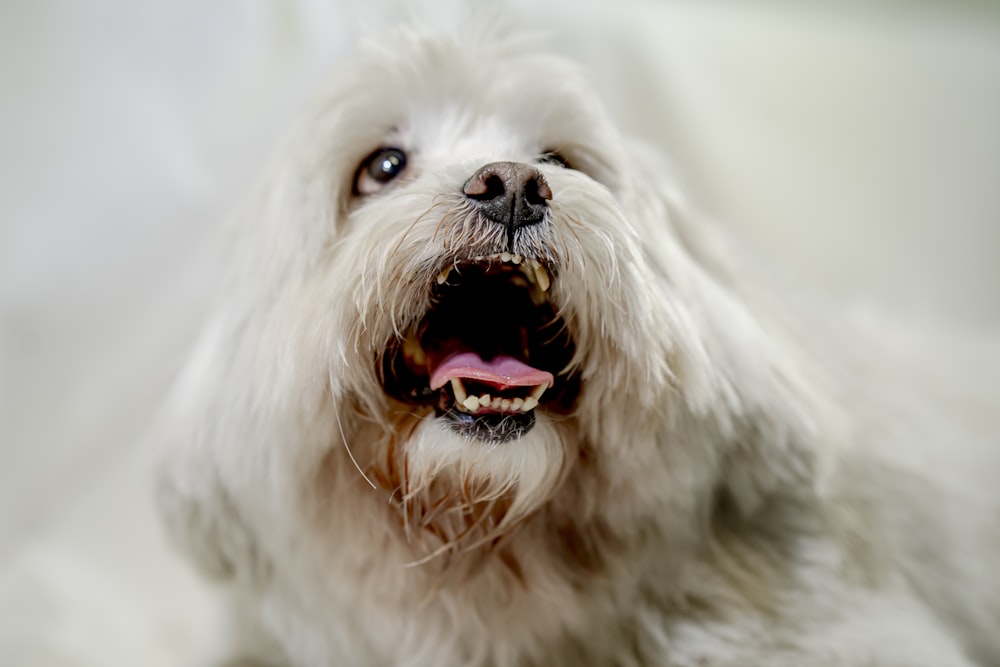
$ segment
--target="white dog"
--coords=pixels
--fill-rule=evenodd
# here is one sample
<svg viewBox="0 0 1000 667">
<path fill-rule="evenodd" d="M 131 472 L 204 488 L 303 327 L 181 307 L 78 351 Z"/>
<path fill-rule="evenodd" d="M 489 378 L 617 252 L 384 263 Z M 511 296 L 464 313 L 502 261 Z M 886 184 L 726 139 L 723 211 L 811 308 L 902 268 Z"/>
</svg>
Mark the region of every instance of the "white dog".
<svg viewBox="0 0 1000 667">
<path fill-rule="evenodd" d="M 224 298 L 179 383 L 161 429 L 166 450 L 160 497 L 170 530 L 203 570 L 225 582 L 233 598 L 232 657 L 260 664 L 311 666 L 848 666 L 947 667 L 1000 664 L 1000 522 L 988 436 L 946 419 L 944 399 L 910 412 L 915 385 L 851 366 L 807 336 L 793 343 L 733 279 L 705 221 L 693 217 L 678 196 L 664 162 L 621 138 L 573 66 L 482 27 L 456 35 L 398 31 L 360 54 L 288 145 L 265 187 L 237 225 Z"/>
</svg>

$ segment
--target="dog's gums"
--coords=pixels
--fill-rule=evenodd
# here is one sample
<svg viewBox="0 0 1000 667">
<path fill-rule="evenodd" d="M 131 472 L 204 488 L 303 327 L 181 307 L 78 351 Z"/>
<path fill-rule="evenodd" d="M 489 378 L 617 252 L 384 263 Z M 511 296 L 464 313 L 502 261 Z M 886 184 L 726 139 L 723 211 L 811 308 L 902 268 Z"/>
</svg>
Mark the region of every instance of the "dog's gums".
<svg viewBox="0 0 1000 667">
<path fill-rule="evenodd" d="M 552 284 L 552 272 L 540 260 L 504 253 L 453 262 L 438 273 L 432 288 L 431 307 L 423 319 L 409 330 L 404 340 L 391 342 L 382 360 L 385 389 L 391 396 L 408 403 L 433 405 L 439 415 L 461 434 L 493 443 L 510 441 L 528 432 L 535 425 L 534 410 L 541 405 L 556 412 L 568 410 L 579 391 L 579 380 L 567 370 L 575 350 L 570 333 L 548 298 Z"/>
</svg>

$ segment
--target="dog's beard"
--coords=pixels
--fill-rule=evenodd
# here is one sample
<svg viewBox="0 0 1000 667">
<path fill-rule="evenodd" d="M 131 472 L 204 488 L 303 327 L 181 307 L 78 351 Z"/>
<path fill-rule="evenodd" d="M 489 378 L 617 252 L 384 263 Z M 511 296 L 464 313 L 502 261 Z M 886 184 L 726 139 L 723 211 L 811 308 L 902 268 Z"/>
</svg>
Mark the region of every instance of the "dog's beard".
<svg viewBox="0 0 1000 667">
<path fill-rule="evenodd" d="M 414 546 L 412 564 L 423 564 L 435 560 L 451 569 L 462 562 L 466 567 L 488 553 L 506 554 L 506 545 L 527 519 L 547 502 L 558 490 L 573 464 L 573 452 L 556 425 L 544 419 L 526 435 L 502 444 L 477 442 L 453 429 L 440 419 L 417 416 L 399 413 L 390 433 L 377 426 L 360 429 L 357 440 L 370 437 L 375 449 L 382 453 L 381 460 L 368 465 L 363 472 L 388 498 L 388 503 L 407 542 Z M 499 560 L 512 564 L 509 554 Z M 473 553 L 476 559 L 462 559 Z M 330 465 L 343 465 L 341 460 Z"/>
</svg>

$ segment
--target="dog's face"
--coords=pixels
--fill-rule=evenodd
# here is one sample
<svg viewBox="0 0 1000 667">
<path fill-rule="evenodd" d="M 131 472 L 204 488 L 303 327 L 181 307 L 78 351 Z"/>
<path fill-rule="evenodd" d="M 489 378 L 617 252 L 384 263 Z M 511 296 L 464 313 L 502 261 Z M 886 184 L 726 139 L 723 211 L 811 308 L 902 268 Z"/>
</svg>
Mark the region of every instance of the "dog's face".
<svg viewBox="0 0 1000 667">
<path fill-rule="evenodd" d="M 319 350 L 319 363 L 330 368 L 337 396 L 354 404 L 358 418 L 345 427 L 345 439 L 366 477 L 400 498 L 409 525 L 420 522 L 446 498 L 478 521 L 488 505 L 494 529 L 509 528 L 554 496 L 581 456 L 595 449 L 628 457 L 633 432 L 647 439 L 654 426 L 645 412 L 664 403 L 669 386 L 670 316 L 656 302 L 660 285 L 642 244 L 649 243 L 638 208 L 630 156 L 577 72 L 561 61 L 501 44 L 459 60 L 447 45 L 428 41 L 403 50 L 405 59 L 366 61 L 357 71 L 356 88 L 339 92 L 330 135 L 341 144 L 330 150 L 340 217 L 331 221 L 329 252 L 312 271 L 326 286 L 321 297 L 329 315 L 313 325 L 332 334 Z M 464 520 L 446 531 L 437 521 L 429 526 L 451 539 L 464 534 Z"/>
<path fill-rule="evenodd" d="M 423 599 L 437 587 L 403 564 L 438 562 L 485 574 L 493 593 L 471 595 L 479 612 L 509 592 L 499 571 L 572 597 L 582 585 L 574 573 L 615 570 L 632 581 L 650 566 L 666 572 L 696 548 L 720 488 L 749 507 L 770 487 L 806 475 L 797 403 L 755 320 L 701 260 L 698 225 L 686 220 L 664 164 L 623 142 L 578 72 L 564 61 L 536 53 L 509 39 L 395 34 L 354 61 L 291 142 L 261 197 L 239 223 L 226 300 L 178 391 L 172 425 L 178 460 L 164 494 L 177 531 L 218 571 L 240 571 L 249 544 L 267 572 L 312 572 L 316 580 L 356 578 L 366 594 Z M 656 558 L 620 555 L 639 548 L 657 552 Z"/>
</svg>

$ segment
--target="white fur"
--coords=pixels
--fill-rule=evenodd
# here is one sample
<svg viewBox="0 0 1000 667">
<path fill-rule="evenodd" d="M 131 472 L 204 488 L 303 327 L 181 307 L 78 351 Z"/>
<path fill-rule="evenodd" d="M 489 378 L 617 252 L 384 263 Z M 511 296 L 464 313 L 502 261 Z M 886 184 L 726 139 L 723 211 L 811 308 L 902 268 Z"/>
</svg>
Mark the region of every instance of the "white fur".
<svg viewBox="0 0 1000 667">
<path fill-rule="evenodd" d="M 236 222 L 224 295 L 158 427 L 166 450 L 160 488 L 163 511 L 173 534 L 200 566 L 230 589 L 235 610 L 230 657 L 287 665 L 489 665 L 832 665 L 959 666 L 1000 661 L 1000 583 L 990 567 L 1000 556 L 999 504 L 988 486 L 997 470 L 988 428 L 950 419 L 943 401 L 920 402 L 914 383 L 841 371 L 856 357 L 865 370 L 882 352 L 823 348 L 817 335 L 794 340 L 740 287 L 707 221 L 689 212 L 664 161 L 621 138 L 573 66 L 490 29 L 468 27 L 447 35 L 400 29 L 344 67 L 328 94 L 291 138 L 258 195 Z M 536 427 L 515 442 L 492 446 L 455 436 L 436 418 L 390 401 L 379 384 L 376 359 L 392 338 L 423 315 L 441 261 L 479 254 L 489 240 L 468 232 L 477 219 L 458 193 L 479 166 L 497 160 L 531 162 L 554 146 L 577 168 L 538 164 L 554 193 L 551 219 L 531 238 L 558 266 L 551 293 L 575 339 L 583 390 L 570 416 L 557 417 L 540 408 Z M 404 179 L 363 200 L 350 196 L 351 180 L 361 158 L 385 143 L 406 147 L 412 158 Z"/>
</svg>

